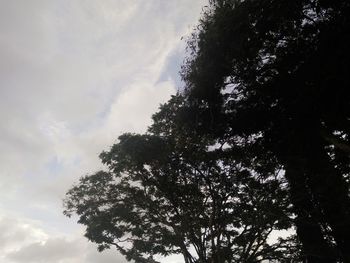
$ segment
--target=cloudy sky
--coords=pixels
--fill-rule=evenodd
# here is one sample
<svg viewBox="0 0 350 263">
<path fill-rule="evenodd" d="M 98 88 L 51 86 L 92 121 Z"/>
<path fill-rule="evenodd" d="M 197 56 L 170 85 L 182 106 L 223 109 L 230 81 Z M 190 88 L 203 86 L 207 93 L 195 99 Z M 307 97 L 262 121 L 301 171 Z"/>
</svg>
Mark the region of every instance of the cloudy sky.
<svg viewBox="0 0 350 263">
<path fill-rule="evenodd" d="M 110 146 L 122 132 L 143 132 L 150 123 L 150 117 L 161 103 L 166 101 L 181 84 L 178 77 L 179 68 L 184 55 L 185 42 L 180 38 L 190 34 L 198 19 L 205 0 L 16 0 L 8 1 L 0 0 L 0 150 L 0 262 L 7 263 L 35 262 L 56 263 L 111 263 L 126 262 L 114 251 L 98 253 L 95 246 L 83 239 L 83 229 L 73 220 L 62 216 L 62 200 L 66 191 L 81 176 L 101 168 L 98 158 L 99 153 Z"/>
</svg>

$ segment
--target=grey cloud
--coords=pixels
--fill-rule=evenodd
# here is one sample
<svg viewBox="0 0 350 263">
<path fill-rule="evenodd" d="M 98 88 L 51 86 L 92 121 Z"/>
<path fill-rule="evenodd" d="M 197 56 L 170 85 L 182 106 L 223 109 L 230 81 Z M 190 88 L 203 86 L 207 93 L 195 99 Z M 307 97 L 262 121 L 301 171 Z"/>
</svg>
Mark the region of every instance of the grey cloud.
<svg viewBox="0 0 350 263">
<path fill-rule="evenodd" d="M 18 222 L 12 220 L 8 218 L 2 218 L 0 221 L 0 247 L 4 248 L 12 244 L 22 240 L 26 238 L 27 237 L 29 233 L 28 229 L 25 229 L 23 226 L 21 227 Z"/>
<path fill-rule="evenodd" d="M 58 263 L 67 260 L 78 258 L 82 255 L 83 249 L 80 244 L 73 241 L 65 241 L 67 240 L 56 238 L 58 239 L 50 239 L 44 243 L 34 243 L 27 246 L 23 247 L 17 251 L 9 253 L 6 257 L 14 262 L 33 262 L 38 263 L 43 262 Z"/>
<path fill-rule="evenodd" d="M 29 262 L 38 263 L 48 263 L 46 262 L 55 263 L 96 263 L 100 262 L 107 263 L 126 263 L 126 260 L 114 249 L 107 250 L 100 253 L 97 251 L 95 246 L 81 239 L 67 240 L 63 238 L 51 238 L 44 242 L 40 243 L 32 243 L 17 250 L 9 253 L 5 256 L 6 260 L 15 263 Z"/>
<path fill-rule="evenodd" d="M 131 0 L 78 1 L 62 0 L 13 0 L 1 1 L 0 16 L 0 148 L 0 193 L 2 214 L 16 214 L 20 220 L 16 223 L 0 221 L 0 229 L 4 230 L 0 238 L 0 244 L 17 247 L 17 252 L 11 255 L 13 259 L 30 254 L 34 250 L 45 254 L 54 242 L 63 247 L 70 244 L 66 239 L 54 239 L 60 233 L 70 236 L 65 227 L 66 222 L 61 214 L 61 200 L 66 190 L 81 174 L 101 169 L 97 155 L 114 142 L 120 133 L 128 131 L 142 132 L 150 122 L 151 115 L 175 90 L 177 80 L 175 71 L 183 48 L 180 38 L 190 30 L 197 19 L 204 0 L 191 1 L 185 0 L 168 1 L 154 0 L 145 1 Z M 43 230 L 55 228 L 55 234 L 50 233 L 47 243 L 39 243 L 38 234 L 41 230 L 30 227 L 26 228 L 20 221 L 25 218 L 40 220 Z M 108 263 L 114 257 L 109 252 L 104 257 Z M 89 262 L 89 257 L 76 262 Z M 24 235 L 26 249 L 21 241 Z M 55 159 L 59 167 L 52 164 Z"/>
<path fill-rule="evenodd" d="M 39 263 L 43 262 L 56 263 L 96 263 L 100 262 L 107 263 L 124 263 L 127 261 L 114 249 L 112 249 L 99 253 L 95 244 L 90 243 L 80 234 L 70 239 L 62 237 L 51 237 L 38 226 L 39 222 L 33 221 L 20 220 L 13 217 L 2 217 L 0 220 L 0 258 L 1 262 L 12 263 L 32 262 Z"/>
<path fill-rule="evenodd" d="M 17 218 L 8 216 L 6 217 L 0 217 L 0 250 L 2 255 L 18 247 L 26 245 L 32 242 L 39 242 L 47 237 L 45 233 L 36 225 L 37 222 L 25 220 L 15 219 Z"/>
</svg>

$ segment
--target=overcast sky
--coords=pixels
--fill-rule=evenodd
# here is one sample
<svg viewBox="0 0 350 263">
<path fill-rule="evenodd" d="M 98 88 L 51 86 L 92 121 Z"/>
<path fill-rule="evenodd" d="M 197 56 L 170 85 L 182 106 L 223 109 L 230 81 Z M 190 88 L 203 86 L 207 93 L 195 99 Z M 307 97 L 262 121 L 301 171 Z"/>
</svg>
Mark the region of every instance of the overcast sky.
<svg viewBox="0 0 350 263">
<path fill-rule="evenodd" d="M 81 176 L 102 168 L 97 155 L 103 150 L 108 148 L 122 132 L 143 132 L 149 124 L 152 113 L 175 92 L 180 85 L 178 73 L 184 54 L 185 43 L 181 38 L 189 34 L 197 22 L 205 0 L 19 0 L 0 0 L 0 124 L 0 262 L 5 263 L 96 263 L 119 263 L 126 261 L 114 251 L 98 253 L 94 244 L 88 243 L 83 236 L 83 228 L 77 225 L 75 220 L 65 218 L 62 214 L 62 200 L 66 191 Z"/>
</svg>

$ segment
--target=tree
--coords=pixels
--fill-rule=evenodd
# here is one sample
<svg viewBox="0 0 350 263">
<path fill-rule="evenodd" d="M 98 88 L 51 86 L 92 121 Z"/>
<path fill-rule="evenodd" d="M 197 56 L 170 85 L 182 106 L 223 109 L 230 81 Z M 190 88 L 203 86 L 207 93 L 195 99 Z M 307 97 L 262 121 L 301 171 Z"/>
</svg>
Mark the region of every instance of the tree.
<svg viewBox="0 0 350 263">
<path fill-rule="evenodd" d="M 195 121 L 199 132 L 219 137 L 225 136 L 238 139 L 247 136 L 260 136 L 259 144 L 264 151 L 253 154 L 256 158 L 266 160 L 266 156 L 273 156 L 283 168 L 289 183 L 290 200 L 293 205 L 298 236 L 302 243 L 308 262 L 350 262 L 350 203 L 349 196 L 350 94 L 349 90 L 350 78 L 349 55 L 350 37 L 350 2 L 343 0 L 299 0 L 295 1 L 271 0 L 212 0 L 204 13 L 197 31 L 189 42 L 190 55 L 184 65 L 182 75 L 186 83 L 186 93 L 188 104 L 194 109 L 188 116 L 191 123 Z"/>
<path fill-rule="evenodd" d="M 186 263 L 261 262 L 265 260 L 272 262 L 288 262 L 299 259 L 299 246 L 293 236 L 272 241 L 271 237 L 276 231 L 290 229 L 292 224 L 285 181 L 283 175 L 275 166 L 266 166 L 257 160 L 253 161 L 249 158 L 250 146 L 255 139 L 248 138 L 243 142 L 232 145 L 232 141 L 204 136 L 199 136 L 195 130 L 182 124 L 181 119 L 187 114 L 183 96 L 174 96 L 167 104 L 163 105 L 158 113 L 153 116 L 154 123 L 146 134 L 125 134 L 119 137 L 119 141 L 107 152 L 103 152 L 100 156 L 109 171 L 101 171 L 81 178 L 78 184 L 68 191 L 65 201 L 65 215 L 78 214 L 80 223 L 86 226 L 86 237 L 91 241 L 97 243 L 100 250 L 115 247 L 130 260 L 149 263 L 156 262 L 156 255 L 182 254 Z"/>
</svg>

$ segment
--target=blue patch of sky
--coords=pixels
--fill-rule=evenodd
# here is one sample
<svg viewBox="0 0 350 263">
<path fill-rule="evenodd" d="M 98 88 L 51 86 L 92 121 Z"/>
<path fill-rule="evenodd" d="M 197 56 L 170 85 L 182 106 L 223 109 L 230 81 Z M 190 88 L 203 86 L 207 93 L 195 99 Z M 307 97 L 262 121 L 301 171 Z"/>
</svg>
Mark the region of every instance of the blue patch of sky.
<svg viewBox="0 0 350 263">
<path fill-rule="evenodd" d="M 58 175 L 63 172 L 63 170 L 67 167 L 67 163 L 63 163 L 63 162 L 59 160 L 57 156 L 53 156 L 45 165 L 45 168 L 49 173 L 54 175 Z M 79 156 L 75 156 L 72 160 L 70 160 L 68 164 L 72 166 L 77 166 L 81 163 L 81 159 Z"/>
<path fill-rule="evenodd" d="M 185 57 L 185 52 L 183 48 L 181 48 L 183 47 L 175 49 L 172 53 L 169 54 L 164 67 L 163 71 L 162 71 L 158 80 L 157 83 L 170 80 L 173 81 L 177 90 L 182 90 L 182 89 L 184 85 L 183 81 L 181 80 L 180 73 L 181 66 Z"/>
</svg>

